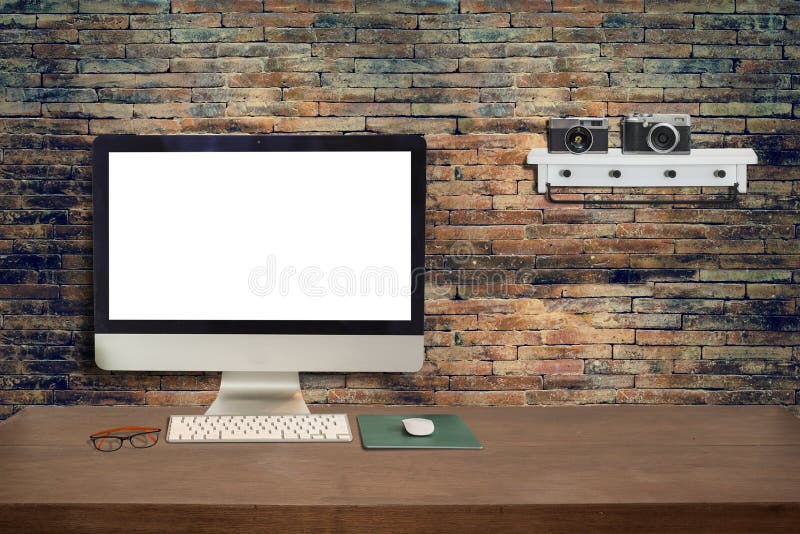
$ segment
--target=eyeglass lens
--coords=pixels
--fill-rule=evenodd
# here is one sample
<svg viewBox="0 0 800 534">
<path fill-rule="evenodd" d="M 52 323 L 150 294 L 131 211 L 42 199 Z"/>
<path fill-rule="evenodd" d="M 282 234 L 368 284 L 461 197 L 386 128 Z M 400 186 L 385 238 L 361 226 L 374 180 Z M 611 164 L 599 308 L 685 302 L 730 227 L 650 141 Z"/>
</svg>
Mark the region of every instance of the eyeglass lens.
<svg viewBox="0 0 800 534">
<path fill-rule="evenodd" d="M 158 439 L 158 432 L 150 432 L 148 433 L 143 433 L 134 435 L 129 438 L 132 445 L 137 448 L 146 448 L 155 445 Z"/>
<path fill-rule="evenodd" d="M 112 436 L 105 436 L 103 437 L 96 438 L 92 440 L 92 441 L 96 449 L 104 452 L 108 452 L 118 450 L 122 445 L 122 439 L 118 437 Z"/>
</svg>

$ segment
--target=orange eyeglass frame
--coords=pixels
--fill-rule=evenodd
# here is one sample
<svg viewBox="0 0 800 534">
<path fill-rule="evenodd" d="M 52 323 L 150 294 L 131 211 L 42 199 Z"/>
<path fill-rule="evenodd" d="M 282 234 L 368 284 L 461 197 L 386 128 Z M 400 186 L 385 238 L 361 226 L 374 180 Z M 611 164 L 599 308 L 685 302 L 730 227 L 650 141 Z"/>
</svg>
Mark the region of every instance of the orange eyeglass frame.
<svg viewBox="0 0 800 534">
<path fill-rule="evenodd" d="M 120 440 L 121 445 L 125 441 L 130 441 L 133 446 L 131 438 L 145 433 L 154 445 L 158 440 L 158 435 L 152 435 L 161 432 L 161 428 L 151 427 L 128 426 L 110 429 L 97 432 L 90 435 L 90 439 L 93 443 L 96 449 L 102 452 L 112 452 L 119 449 L 113 449 L 109 451 L 103 450 L 101 447 L 104 439 L 108 438 L 112 438 Z M 114 436 L 110 434 L 119 432 L 134 432 L 127 436 Z M 145 447 L 137 447 L 134 445 L 135 448 L 147 448 Z M 100 440 L 99 445 L 96 440 Z"/>
</svg>

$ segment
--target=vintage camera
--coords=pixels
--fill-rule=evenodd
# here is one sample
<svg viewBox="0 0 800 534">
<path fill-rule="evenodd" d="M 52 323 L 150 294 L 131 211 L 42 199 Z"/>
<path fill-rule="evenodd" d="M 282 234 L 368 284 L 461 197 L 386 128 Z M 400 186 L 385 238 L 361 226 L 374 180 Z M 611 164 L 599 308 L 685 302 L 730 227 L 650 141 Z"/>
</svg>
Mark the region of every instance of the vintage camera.
<svg viewBox="0 0 800 534">
<path fill-rule="evenodd" d="M 608 120 L 604 118 L 580 117 L 570 117 L 566 118 L 551 118 L 548 123 L 548 153 L 570 153 L 579 154 L 588 152 L 597 153 L 608 153 Z"/>
<path fill-rule="evenodd" d="M 634 114 L 626 117 L 622 123 L 622 152 L 633 154 L 690 154 L 690 116 L 685 114 Z"/>
</svg>

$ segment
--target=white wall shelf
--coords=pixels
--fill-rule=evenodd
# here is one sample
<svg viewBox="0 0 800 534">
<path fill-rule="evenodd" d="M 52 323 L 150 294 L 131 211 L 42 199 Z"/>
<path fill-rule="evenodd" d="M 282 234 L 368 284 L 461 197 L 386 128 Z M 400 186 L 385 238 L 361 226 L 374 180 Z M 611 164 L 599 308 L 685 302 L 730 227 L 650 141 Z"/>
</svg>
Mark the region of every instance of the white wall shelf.
<svg viewBox="0 0 800 534">
<path fill-rule="evenodd" d="M 529 152 L 526 163 L 538 165 L 537 190 L 541 193 L 549 193 L 550 187 L 568 187 L 572 188 L 591 187 L 727 187 L 734 193 L 745 193 L 747 188 L 747 165 L 757 163 L 757 156 L 752 149 L 729 148 L 719 149 L 693 149 L 690 155 L 643 155 L 622 154 L 620 149 L 609 149 L 608 154 L 549 154 L 546 148 L 535 148 Z"/>
</svg>

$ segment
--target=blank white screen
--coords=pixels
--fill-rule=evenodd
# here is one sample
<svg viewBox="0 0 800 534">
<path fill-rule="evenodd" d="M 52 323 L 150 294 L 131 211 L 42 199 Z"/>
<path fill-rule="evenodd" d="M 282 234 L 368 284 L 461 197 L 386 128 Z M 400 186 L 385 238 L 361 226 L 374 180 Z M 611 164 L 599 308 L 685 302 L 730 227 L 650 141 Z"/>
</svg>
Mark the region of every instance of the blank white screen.
<svg viewBox="0 0 800 534">
<path fill-rule="evenodd" d="M 410 273 L 411 152 L 323 152 L 113 152 L 109 154 L 109 320 L 411 320 Z"/>
</svg>

